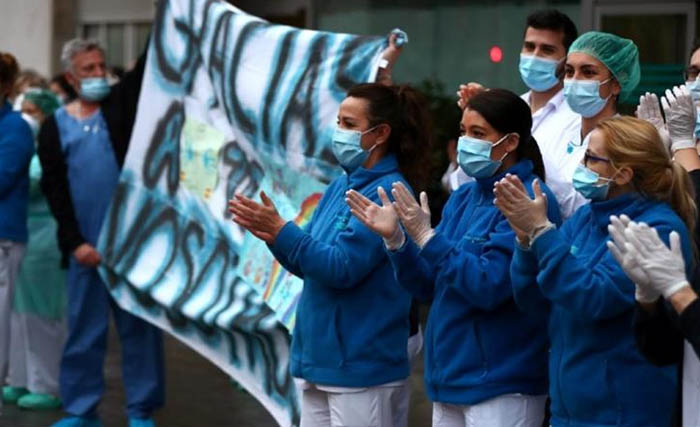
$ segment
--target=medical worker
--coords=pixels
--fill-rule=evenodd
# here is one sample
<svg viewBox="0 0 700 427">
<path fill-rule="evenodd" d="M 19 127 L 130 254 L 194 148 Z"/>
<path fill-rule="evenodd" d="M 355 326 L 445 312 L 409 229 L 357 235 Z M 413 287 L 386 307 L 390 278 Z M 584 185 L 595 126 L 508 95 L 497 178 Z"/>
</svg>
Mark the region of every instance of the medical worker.
<svg viewBox="0 0 700 427">
<path fill-rule="evenodd" d="M 8 98 L 16 79 L 19 69 L 16 59 L 10 54 L 0 51 L 0 384 L 4 385 L 7 377 L 10 357 L 11 329 L 11 310 L 17 278 L 28 238 L 27 221 L 27 207 L 29 188 L 29 164 L 34 152 L 33 136 L 30 127 L 18 112 L 14 112 Z"/>
<path fill-rule="evenodd" d="M 351 215 L 344 195 L 351 188 L 377 201 L 376 187 L 389 187 L 392 182 L 399 181 L 416 188 L 423 187 L 428 168 L 423 156 L 429 151 L 430 125 L 425 103 L 415 90 L 405 86 L 389 86 L 373 83 L 359 85 L 350 89 L 338 112 L 338 123 L 331 142 L 335 156 L 345 172 L 331 183 L 321 199 L 309 224 L 302 228 L 280 217 L 270 199 L 261 192 L 262 205 L 238 194 L 229 204 L 235 222 L 267 243 L 273 255 L 286 269 L 304 280 L 291 344 L 290 365 L 291 374 L 301 381 L 301 427 L 380 426 L 405 426 L 406 416 L 399 409 L 403 386 L 409 374 L 407 345 L 411 296 L 397 282 L 383 247 L 382 239 Z"/>
<path fill-rule="evenodd" d="M 566 137 L 561 143 L 566 149 L 562 154 L 562 167 L 548 175 L 548 184 L 558 196 L 558 201 L 564 217 L 568 218 L 580 207 L 589 201 L 572 186 L 573 176 L 585 152 L 591 131 L 603 120 L 617 115 L 619 102 L 627 98 L 638 85 L 641 73 L 637 46 L 630 40 L 608 33 L 592 31 L 583 34 L 573 43 L 568 53 L 565 67 L 564 96 L 570 108 L 581 116 L 580 132 Z"/>
<path fill-rule="evenodd" d="M 101 426 L 96 410 L 104 390 L 103 366 L 106 349 L 110 311 L 121 341 L 122 369 L 130 427 L 147 427 L 153 425 L 151 413 L 164 404 L 164 376 L 162 335 L 159 329 L 120 308 L 110 295 L 96 268 L 102 260 L 96 247 L 102 223 L 116 186 L 133 125 L 145 62 L 143 54 L 134 68 L 113 88 L 107 84 L 104 51 L 97 43 L 80 39 L 73 39 L 64 45 L 61 58 L 66 77 L 78 93 L 78 99 L 60 108 L 43 123 L 39 135 L 38 153 L 43 171 L 41 186 L 58 225 L 59 245 L 68 264 L 67 279 L 68 335 L 60 366 L 60 394 L 67 417 L 54 425 L 58 427 L 84 427 Z"/>
<path fill-rule="evenodd" d="M 677 364 L 682 381 L 678 384 L 676 405 L 673 425 L 691 426 L 700 424 L 700 409 L 697 404 L 700 394 L 700 360 L 698 356 L 700 348 L 700 334 L 696 333 L 700 306 L 696 303 L 696 292 L 699 288 L 699 265 L 696 261 L 694 278 L 689 277 L 692 288 L 684 282 L 682 287 L 675 271 L 678 265 L 675 254 L 670 259 L 667 247 L 660 245 L 656 234 L 647 236 L 658 247 L 649 261 L 655 266 L 663 262 L 670 270 L 659 271 L 656 267 L 644 277 L 634 273 L 646 267 L 647 253 L 635 251 L 641 257 L 632 257 L 630 265 L 625 244 L 627 240 L 624 231 L 629 220 L 623 217 L 613 221 L 609 230 L 617 245 L 611 248 L 619 263 L 636 286 L 635 336 L 638 348 L 649 361 L 660 366 Z M 666 91 L 661 100 L 664 111 L 665 121 L 661 115 L 658 100 L 655 95 L 646 94 L 642 97 L 638 112 L 645 111 L 641 116 L 656 125 L 675 161 L 686 169 L 695 189 L 696 199 L 700 185 L 700 158 L 695 148 L 696 107 L 691 94 L 686 87 L 680 86 Z M 634 234 L 645 235 L 654 229 L 631 229 Z M 696 247 L 700 242 L 700 235 L 696 226 L 694 237 Z"/>
<path fill-rule="evenodd" d="M 34 155 L 31 161 L 29 172 L 30 180 L 28 218 L 29 239 L 16 288 L 12 307 L 9 379 L 9 385 L 3 388 L 3 400 L 7 403 L 15 403 L 23 409 L 55 409 L 60 407 L 58 384 L 60 357 L 65 338 L 65 276 L 60 267 L 61 256 L 56 243 L 56 223 L 50 213 L 46 200 L 39 187 L 41 168 L 38 157 Z M 36 134 L 41 123 L 60 106 L 60 101 L 51 91 L 44 89 L 30 89 L 23 94 L 22 114 Z"/>
<path fill-rule="evenodd" d="M 543 319 L 529 316 L 519 311 L 513 299 L 509 271 L 515 238 L 505 218 L 493 204 L 493 184 L 508 174 L 519 176 L 528 188 L 539 188 L 550 195 L 549 218 L 559 224 L 559 214 L 555 199 L 544 185 L 544 166 L 537 144 L 531 134 L 532 117 L 527 103 L 515 94 L 504 89 L 492 89 L 470 97 L 463 114 L 458 149 L 458 164 L 475 181 L 463 185 L 449 196 L 440 224 L 433 230 L 430 225 L 430 211 L 425 193 L 421 194 L 420 205 L 402 183 L 394 183 L 391 190 L 396 202 L 392 204 L 386 196 L 387 186 L 377 189 L 381 199 L 381 206 L 355 190 L 348 193 L 348 202 L 357 218 L 385 239 L 388 255 L 399 283 L 424 300 L 432 300 L 425 338 L 425 384 L 428 395 L 433 402 L 433 427 L 540 426 L 544 416 L 547 382 L 546 368 L 547 352 L 546 326 Z"/>
<path fill-rule="evenodd" d="M 574 173 L 573 186 L 592 202 L 581 208 L 559 228 L 547 219 L 547 205 L 551 200 L 538 192 L 533 200 L 521 190 L 521 185 L 514 176 L 496 183 L 496 204 L 507 218 L 516 234 L 518 242 L 511 268 L 514 295 L 519 306 L 533 315 L 548 318 L 551 347 L 549 358 L 549 392 L 551 400 L 552 426 L 669 426 L 675 397 L 675 369 L 654 367 L 636 349 L 632 325 L 635 303 L 635 287 L 606 247 L 611 215 L 626 215 L 636 221 L 643 221 L 656 228 L 665 240 L 672 230 L 680 234 L 685 260 L 692 264 L 692 252 L 689 233 L 695 226 L 695 210 L 690 182 L 684 169 L 671 160 L 656 129 L 645 121 L 629 117 L 619 117 L 601 121 L 591 133 L 582 162 Z"/>
</svg>

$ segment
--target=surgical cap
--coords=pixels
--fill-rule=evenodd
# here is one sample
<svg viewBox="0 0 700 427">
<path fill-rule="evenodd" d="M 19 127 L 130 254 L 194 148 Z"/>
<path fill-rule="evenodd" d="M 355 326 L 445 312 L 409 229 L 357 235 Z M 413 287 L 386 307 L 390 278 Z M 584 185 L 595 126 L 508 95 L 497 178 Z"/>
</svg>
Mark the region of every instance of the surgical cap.
<svg viewBox="0 0 700 427">
<path fill-rule="evenodd" d="M 33 88 L 28 90 L 24 94 L 24 101 L 29 101 L 38 107 L 46 117 L 50 115 L 61 105 L 59 98 L 54 93 L 49 90 L 43 89 L 35 89 Z"/>
<path fill-rule="evenodd" d="M 602 62 L 611 72 L 621 87 L 620 99 L 623 100 L 632 93 L 639 83 L 641 74 L 638 49 L 632 40 L 622 38 L 613 34 L 602 32 L 591 31 L 583 34 L 574 41 L 569 50 L 569 53 L 579 52 L 587 54 Z"/>
</svg>

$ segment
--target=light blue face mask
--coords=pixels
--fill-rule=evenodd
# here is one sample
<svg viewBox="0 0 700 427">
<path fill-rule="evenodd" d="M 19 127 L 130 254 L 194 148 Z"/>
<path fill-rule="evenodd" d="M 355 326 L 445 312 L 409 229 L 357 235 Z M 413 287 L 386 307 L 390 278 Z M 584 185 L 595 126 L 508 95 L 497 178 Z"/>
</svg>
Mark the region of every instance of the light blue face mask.
<svg viewBox="0 0 700 427">
<path fill-rule="evenodd" d="M 520 57 L 519 69 L 522 80 L 531 90 L 538 92 L 543 92 L 550 89 L 560 82 L 556 75 L 556 71 L 559 61 L 537 57 L 537 56 L 521 54 Z"/>
<path fill-rule="evenodd" d="M 332 149 L 334 154 L 340 165 L 349 172 L 352 172 L 365 162 L 371 152 L 376 146 L 376 144 L 368 150 L 364 150 L 361 146 L 361 140 L 363 135 L 374 130 L 377 126 L 371 128 L 363 132 L 352 130 L 343 129 L 336 126 L 333 137 L 332 144 Z"/>
<path fill-rule="evenodd" d="M 84 99 L 90 101 L 99 101 L 105 98 L 110 93 L 110 87 L 105 77 L 93 77 L 91 78 L 87 78 L 81 79 L 80 95 Z"/>
<path fill-rule="evenodd" d="M 693 101 L 697 102 L 700 101 L 700 79 L 696 78 L 695 80 L 690 80 L 685 82 L 685 85 L 691 94 Z"/>
<path fill-rule="evenodd" d="M 586 198 L 592 200 L 603 200 L 607 197 L 610 185 L 613 180 L 614 179 L 602 177 L 597 173 L 588 168 L 582 164 L 578 164 L 573 176 L 573 187 Z M 599 180 L 606 181 L 602 184 L 597 183 Z"/>
<path fill-rule="evenodd" d="M 460 137 L 458 141 L 458 152 L 457 161 L 461 169 L 468 175 L 476 179 L 481 179 L 491 177 L 500 168 L 502 161 L 509 153 L 507 151 L 500 160 L 491 160 L 491 154 L 492 148 L 498 145 L 507 138 L 511 134 L 507 134 L 495 143 L 471 137 L 465 135 Z"/>
<path fill-rule="evenodd" d="M 589 118 L 598 114 L 605 106 L 611 95 L 604 99 L 600 97 L 599 89 L 601 85 L 606 83 L 611 80 L 610 78 L 602 82 L 595 80 L 584 80 L 568 79 L 564 80 L 564 95 L 569 106 L 572 110 L 585 118 Z"/>
<path fill-rule="evenodd" d="M 696 120 L 695 131 L 694 133 L 696 138 L 699 139 L 700 139 L 700 107 L 698 108 L 697 109 Z"/>
</svg>

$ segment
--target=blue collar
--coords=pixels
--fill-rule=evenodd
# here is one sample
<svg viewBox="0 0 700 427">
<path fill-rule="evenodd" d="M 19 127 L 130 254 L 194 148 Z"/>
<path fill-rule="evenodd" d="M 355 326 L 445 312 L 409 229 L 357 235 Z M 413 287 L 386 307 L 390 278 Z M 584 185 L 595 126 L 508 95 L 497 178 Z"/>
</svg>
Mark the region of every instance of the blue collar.
<svg viewBox="0 0 700 427">
<path fill-rule="evenodd" d="M 625 214 L 632 218 L 634 218 L 649 208 L 655 201 L 646 198 L 636 192 L 630 192 L 607 200 L 597 201 L 591 201 L 590 206 L 591 212 L 595 221 L 600 228 L 606 229 L 610 221 L 610 216 Z"/>
<path fill-rule="evenodd" d="M 522 180 L 532 174 L 533 168 L 533 163 L 529 160 L 521 160 L 508 169 L 498 174 L 493 175 L 493 176 L 481 179 L 477 179 L 476 182 L 481 190 L 487 192 L 492 192 L 495 182 L 503 178 L 507 174 L 516 175 Z"/>
<path fill-rule="evenodd" d="M 0 119 L 8 113 L 12 111 L 12 106 L 6 99 L 0 107 Z"/>
<path fill-rule="evenodd" d="M 361 166 L 348 175 L 348 186 L 354 189 L 359 188 L 383 175 L 398 171 L 398 162 L 394 154 L 387 154 L 374 165 L 371 169 L 367 169 Z"/>
</svg>

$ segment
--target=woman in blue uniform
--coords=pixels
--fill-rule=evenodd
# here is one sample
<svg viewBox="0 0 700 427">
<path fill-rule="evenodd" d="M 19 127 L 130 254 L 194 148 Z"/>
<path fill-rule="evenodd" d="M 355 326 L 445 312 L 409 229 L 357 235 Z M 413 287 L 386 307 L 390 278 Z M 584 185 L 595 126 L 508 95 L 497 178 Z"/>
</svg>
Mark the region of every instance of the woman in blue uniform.
<svg viewBox="0 0 700 427">
<path fill-rule="evenodd" d="M 508 174 L 516 175 L 528 186 L 550 192 L 541 182 L 544 178 L 544 167 L 536 141 L 531 136 L 531 114 L 528 104 L 511 92 L 500 88 L 478 93 L 468 101 L 461 122 L 462 135 L 458 143 L 458 162 L 464 172 L 476 179 L 452 193 L 444 209 L 441 223 L 433 230 L 430 226 L 430 212 L 425 194 L 421 194 L 420 206 L 402 183 L 394 183 L 392 193 L 396 200 L 392 205 L 382 187 L 377 190 L 382 200 L 381 207 L 356 191 L 348 192 L 348 202 L 355 216 L 385 239 L 390 260 L 399 283 L 424 300 L 432 300 L 425 338 L 425 382 L 427 393 L 433 402 L 433 426 L 446 427 L 540 426 L 544 415 L 547 345 L 545 324 L 542 319 L 529 317 L 518 310 L 513 299 L 508 271 L 514 247 L 514 235 L 505 218 L 493 204 L 493 184 Z M 559 211 L 555 201 L 550 205 L 547 213 L 552 221 L 559 222 Z"/>
<path fill-rule="evenodd" d="M 374 198 L 377 186 L 387 186 L 397 180 L 420 188 L 427 171 L 422 157 L 429 149 L 429 122 L 427 112 L 416 91 L 406 86 L 384 86 L 380 84 L 362 84 L 352 88 L 340 106 L 337 125 L 332 142 L 333 151 L 345 173 L 332 182 L 321 199 L 310 222 L 304 229 L 282 219 L 266 195 L 261 193 L 262 205 L 238 194 L 229 204 L 235 222 L 266 242 L 275 257 L 287 270 L 304 279 L 304 287 L 298 304 L 290 358 L 291 375 L 300 380 L 302 394 L 301 427 L 358 425 L 367 426 L 399 426 L 406 417 L 398 410 L 401 392 L 409 373 L 408 348 L 410 295 L 398 285 L 384 250 L 382 240 L 352 216 L 344 200 L 346 191 L 352 189 Z"/>
<path fill-rule="evenodd" d="M 689 231 L 695 227 L 695 210 L 689 178 L 683 168 L 670 159 L 657 131 L 650 123 L 630 117 L 608 119 L 598 124 L 592 134 L 582 162 L 574 174 L 573 186 L 592 202 L 581 208 L 558 229 L 546 219 L 546 205 L 550 200 L 539 194 L 533 200 L 519 189 L 520 185 L 513 176 L 496 184 L 496 203 L 516 232 L 518 244 L 511 268 L 515 299 L 523 309 L 549 319 L 550 354 L 549 370 L 552 426 L 669 426 L 675 394 L 675 369 L 654 367 L 641 355 L 635 345 L 632 324 L 635 301 L 635 287 L 606 247 L 610 216 L 623 214 L 634 220 L 649 223 L 667 241 L 670 232 L 674 230 L 680 234 L 686 264 L 690 269 L 693 264 Z"/>
</svg>

